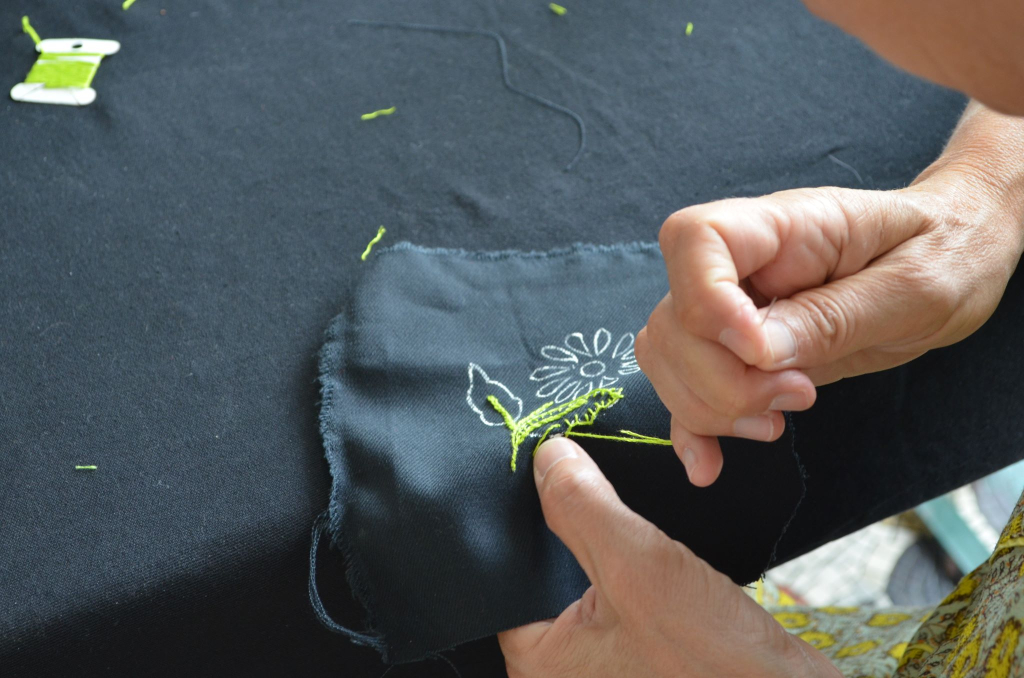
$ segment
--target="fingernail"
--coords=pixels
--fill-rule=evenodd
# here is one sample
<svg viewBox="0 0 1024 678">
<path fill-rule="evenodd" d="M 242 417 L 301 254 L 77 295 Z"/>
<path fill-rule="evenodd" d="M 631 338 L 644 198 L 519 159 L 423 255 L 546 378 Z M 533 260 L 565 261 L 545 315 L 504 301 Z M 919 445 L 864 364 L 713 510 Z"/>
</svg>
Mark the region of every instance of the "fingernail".
<svg viewBox="0 0 1024 678">
<path fill-rule="evenodd" d="M 569 439 L 562 437 L 548 439 L 539 448 L 534 459 L 534 471 L 538 480 L 542 479 L 551 468 L 561 460 L 578 457 L 574 444 Z"/>
<path fill-rule="evenodd" d="M 726 328 L 720 333 L 719 342 L 735 354 L 742 360 L 748 364 L 756 362 L 756 358 L 753 343 L 737 330 L 730 328 Z"/>
<path fill-rule="evenodd" d="M 689 448 L 685 448 L 681 456 L 681 459 L 688 476 L 691 477 L 698 463 L 697 457 L 694 451 Z"/>
<path fill-rule="evenodd" d="M 740 418 L 734 421 L 733 428 L 734 436 L 767 442 L 772 439 L 774 432 L 774 423 L 771 417 L 760 416 Z"/>
<path fill-rule="evenodd" d="M 790 328 L 782 321 L 768 319 L 764 326 L 773 360 L 775 365 L 781 365 L 795 358 L 797 349 L 795 338 Z"/>
<path fill-rule="evenodd" d="M 782 394 L 774 398 L 769 407 L 769 410 L 776 411 L 801 411 L 807 408 L 807 396 L 803 393 L 797 392 Z"/>
</svg>

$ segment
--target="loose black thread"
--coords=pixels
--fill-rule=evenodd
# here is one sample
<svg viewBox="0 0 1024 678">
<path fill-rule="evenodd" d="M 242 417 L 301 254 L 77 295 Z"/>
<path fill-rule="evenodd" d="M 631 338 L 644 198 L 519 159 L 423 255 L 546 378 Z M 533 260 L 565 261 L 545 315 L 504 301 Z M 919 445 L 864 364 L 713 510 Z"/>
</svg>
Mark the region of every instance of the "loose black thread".
<svg viewBox="0 0 1024 678">
<path fill-rule="evenodd" d="M 458 669 L 453 662 L 443 655 L 438 653 L 435 653 L 430 655 L 432 658 L 441 660 L 449 666 L 454 673 L 457 678 L 462 678 L 462 675 Z"/>
<path fill-rule="evenodd" d="M 509 66 L 506 43 L 500 34 L 493 31 L 479 29 L 441 26 L 413 23 L 351 19 L 347 23 L 352 25 L 381 28 L 387 28 L 448 34 L 485 36 L 492 39 L 498 44 L 504 86 L 511 91 L 550 109 L 568 116 L 574 120 L 579 130 L 579 143 L 577 152 L 564 171 L 571 171 L 581 157 L 586 145 L 586 128 L 583 120 L 576 112 L 540 96 L 519 88 L 512 84 L 509 74 Z"/>
<path fill-rule="evenodd" d="M 329 518 L 329 511 L 325 510 L 315 519 L 311 534 L 310 559 L 310 569 L 308 594 L 315 613 L 321 623 L 330 630 L 345 636 L 353 643 L 373 648 L 382 653 L 385 647 L 382 639 L 374 636 L 356 632 L 339 624 L 331 618 L 324 606 L 318 591 L 316 578 L 317 558 L 321 537 L 327 529 Z"/>
<path fill-rule="evenodd" d="M 862 177 L 858 171 L 851 165 L 841 160 L 834 155 L 830 153 L 828 156 L 834 163 L 846 169 L 854 174 L 860 184 L 863 185 L 864 181 Z"/>
</svg>

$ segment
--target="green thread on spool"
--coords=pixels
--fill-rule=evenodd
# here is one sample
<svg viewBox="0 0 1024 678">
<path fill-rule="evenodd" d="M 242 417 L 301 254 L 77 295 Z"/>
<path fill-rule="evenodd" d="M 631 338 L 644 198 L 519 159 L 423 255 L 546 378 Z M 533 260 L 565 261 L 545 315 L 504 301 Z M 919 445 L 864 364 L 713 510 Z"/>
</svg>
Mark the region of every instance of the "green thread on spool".
<svg viewBox="0 0 1024 678">
<path fill-rule="evenodd" d="M 26 77 L 24 82 L 42 84 L 47 88 L 86 88 L 90 86 L 103 58 L 103 54 L 59 53 L 48 53 L 44 52 L 39 57 Z"/>
<path fill-rule="evenodd" d="M 386 232 L 385 227 L 381 225 L 376 235 L 368 244 L 360 257 L 362 261 L 366 261 L 374 245 L 378 243 L 383 237 Z"/>
<path fill-rule="evenodd" d="M 549 5 L 550 10 L 554 13 L 559 16 L 563 16 L 567 13 L 567 9 L 563 6 L 552 2 Z"/>
<path fill-rule="evenodd" d="M 361 115 L 361 120 L 366 121 L 375 119 L 381 116 L 387 116 L 391 115 L 396 112 L 396 107 L 392 106 L 391 108 L 378 110 L 371 113 Z"/>
<path fill-rule="evenodd" d="M 27 16 L 23 16 L 21 19 L 21 30 L 29 34 L 32 38 L 32 42 L 36 43 L 37 45 L 43 41 L 43 40 L 29 22 Z"/>
</svg>

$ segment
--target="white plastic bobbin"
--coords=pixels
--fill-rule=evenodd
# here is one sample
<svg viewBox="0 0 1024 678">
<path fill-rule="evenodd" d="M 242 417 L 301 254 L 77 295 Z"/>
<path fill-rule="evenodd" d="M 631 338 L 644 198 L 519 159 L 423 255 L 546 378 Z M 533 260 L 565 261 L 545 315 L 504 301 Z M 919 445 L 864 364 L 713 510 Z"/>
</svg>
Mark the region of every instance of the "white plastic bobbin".
<svg viewBox="0 0 1024 678">
<path fill-rule="evenodd" d="M 92 103 L 96 97 L 96 91 L 90 87 L 82 88 L 67 87 L 63 88 L 47 88 L 44 83 L 23 83 L 15 84 L 9 95 L 13 100 L 21 102 L 78 106 L 84 106 Z M 59 53 L 72 55 L 76 53 L 108 56 L 119 52 L 120 46 L 119 41 L 79 38 L 42 39 L 36 46 L 37 53 Z"/>
</svg>

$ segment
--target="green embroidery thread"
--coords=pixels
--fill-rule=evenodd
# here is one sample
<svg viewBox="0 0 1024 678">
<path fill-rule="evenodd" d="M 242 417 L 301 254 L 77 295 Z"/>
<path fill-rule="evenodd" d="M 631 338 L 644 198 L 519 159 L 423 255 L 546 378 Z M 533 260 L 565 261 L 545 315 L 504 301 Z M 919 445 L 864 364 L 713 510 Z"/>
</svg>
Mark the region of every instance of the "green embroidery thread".
<svg viewBox="0 0 1024 678">
<path fill-rule="evenodd" d="M 75 468 L 76 471 L 95 471 L 98 467 L 95 465 L 76 465 Z"/>
<path fill-rule="evenodd" d="M 557 15 L 563 16 L 567 13 L 567 9 L 562 6 L 552 2 L 549 5 L 550 10 Z"/>
<path fill-rule="evenodd" d="M 51 53 L 43 52 L 38 58 L 23 82 L 43 84 L 47 88 L 89 88 L 104 55 L 101 54 L 63 53 Z"/>
<path fill-rule="evenodd" d="M 64 52 L 47 52 L 43 51 L 38 57 L 25 79 L 25 84 L 40 84 L 47 88 L 89 88 L 105 54 L 94 53 Z M 31 25 L 28 16 L 22 16 L 23 32 L 29 35 L 37 46 L 41 43 L 41 37 Z"/>
<path fill-rule="evenodd" d="M 621 388 L 597 388 L 562 405 L 554 406 L 554 402 L 547 402 L 517 422 L 494 395 L 489 395 L 486 400 L 501 416 L 510 432 L 512 452 L 510 465 L 512 472 L 516 472 L 518 452 L 521 446 L 531 434 L 542 427 L 547 426 L 533 450 L 534 454 L 551 433 L 564 426 L 562 434 L 567 437 L 584 437 L 638 444 L 672 445 L 671 441 L 623 430 L 619 431 L 620 436 L 580 432 L 575 429 L 592 425 L 601 412 L 612 407 L 625 396 Z"/>
<path fill-rule="evenodd" d="M 386 232 L 385 227 L 381 225 L 376 235 L 368 244 L 360 257 L 362 261 L 366 261 L 374 245 L 378 243 L 383 237 Z"/>
<path fill-rule="evenodd" d="M 685 34 L 688 36 L 692 35 L 694 28 L 694 26 L 692 22 L 688 22 L 685 30 Z"/>
<path fill-rule="evenodd" d="M 391 108 L 378 110 L 373 112 L 361 115 L 361 120 L 365 121 L 372 120 L 380 116 L 387 116 L 391 115 L 397 111 L 396 107 L 392 106 Z"/>
<path fill-rule="evenodd" d="M 122 4 L 122 8 L 125 12 L 126 11 L 133 5 L 136 0 L 125 0 Z"/>
</svg>

